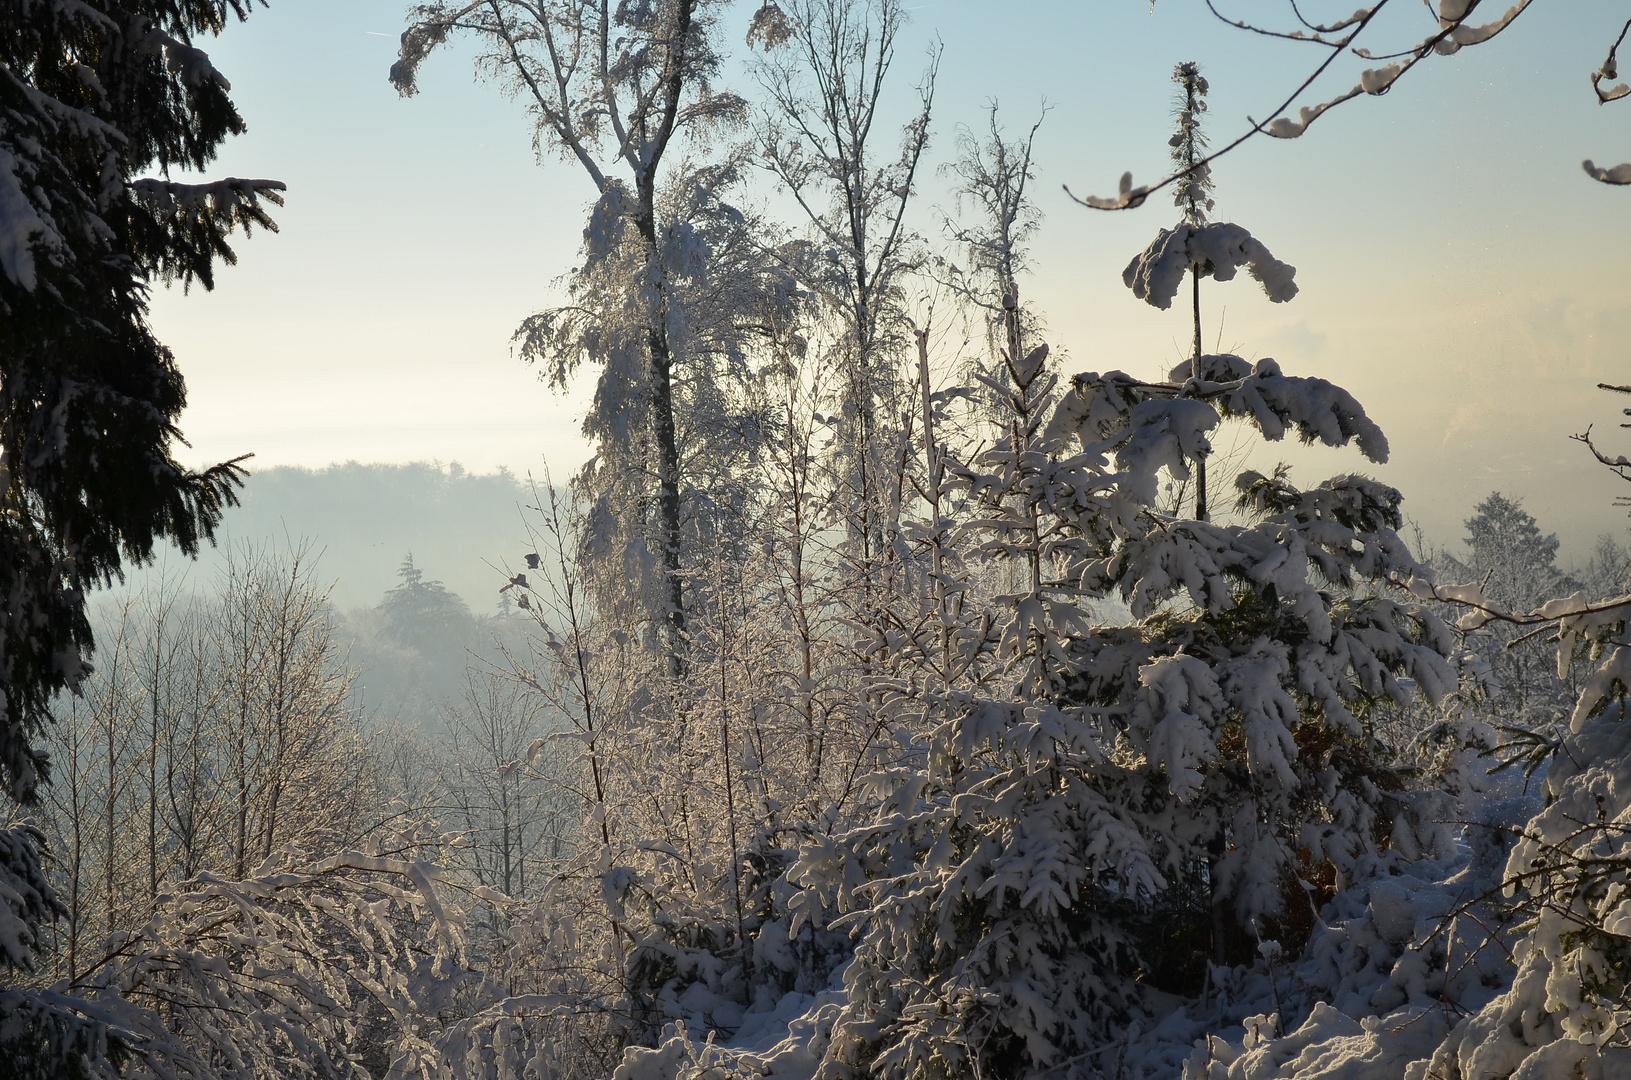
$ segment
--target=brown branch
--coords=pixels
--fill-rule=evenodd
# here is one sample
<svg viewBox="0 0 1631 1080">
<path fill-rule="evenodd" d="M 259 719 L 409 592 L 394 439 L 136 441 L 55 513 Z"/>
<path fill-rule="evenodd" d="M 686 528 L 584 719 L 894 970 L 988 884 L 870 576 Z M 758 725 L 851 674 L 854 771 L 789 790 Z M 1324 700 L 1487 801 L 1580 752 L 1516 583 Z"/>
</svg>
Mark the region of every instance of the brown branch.
<svg viewBox="0 0 1631 1080">
<path fill-rule="evenodd" d="M 1223 15 L 1217 8 L 1213 0 L 1204 0 L 1207 7 L 1215 17 L 1229 26 L 1263 36 L 1292 41 L 1317 44 L 1339 50 L 1344 47 L 1342 42 L 1328 40 L 1320 35 L 1337 32 L 1352 24 L 1352 18 L 1328 28 L 1315 26 L 1302 17 L 1294 2 L 1291 6 L 1298 19 L 1312 32 L 1314 36 L 1300 31 L 1280 31 Z"/>
<path fill-rule="evenodd" d="M 1617 63 L 1617 50 L 1631 31 L 1631 19 L 1628 19 L 1611 47 L 1603 64 L 1591 77 L 1592 86 L 1600 104 L 1605 104 L 1631 94 L 1631 88 L 1623 84 L 1604 90 L 1601 85 L 1604 80 L 1618 78 Z"/>
<path fill-rule="evenodd" d="M 1591 430 L 1589 426 L 1585 432 L 1570 436 L 1570 440 L 1582 442 L 1599 462 L 1607 467 L 1623 480 L 1631 481 L 1631 460 L 1623 455 L 1611 459 L 1599 450 L 1591 438 Z"/>
<path fill-rule="evenodd" d="M 1371 54 L 1353 47 L 1353 43 L 1391 0 L 1378 0 L 1371 8 L 1358 10 L 1343 27 L 1352 25 L 1352 30 L 1338 41 L 1319 41 L 1331 49 L 1330 53 L 1264 121 L 1257 121 L 1248 116 L 1249 128 L 1232 141 L 1188 167 L 1174 173 L 1151 185 L 1124 190 L 1119 199 L 1078 197 L 1065 185 L 1066 196 L 1084 207 L 1102 210 L 1127 210 L 1142 205 L 1148 196 L 1169 186 L 1228 153 L 1257 135 L 1267 133 L 1269 126 L 1282 117 L 1343 52 L 1352 48 L 1355 54 L 1367 59 L 1410 57 L 1388 81 L 1378 89 L 1369 90 L 1361 83 L 1344 93 L 1311 108 L 1302 123 L 1302 130 L 1331 108 L 1364 94 L 1380 96 L 1422 60 L 1436 52 L 1464 25 L 1478 5 L 1477 0 L 1457 19 L 1448 22 L 1437 32 L 1408 50 L 1382 55 Z M 1225 24 L 1269 36 L 1286 37 L 1290 35 L 1229 19 L 1218 13 L 1211 0 L 1206 0 L 1208 8 Z M 1475 44 L 1482 44 L 1502 33 L 1516 19 L 1514 15 L 1502 27 Z M 1522 0 L 1517 14 L 1527 9 L 1528 0 Z M 1460 47 L 1452 41 L 1448 51 L 1458 51 Z"/>
</svg>

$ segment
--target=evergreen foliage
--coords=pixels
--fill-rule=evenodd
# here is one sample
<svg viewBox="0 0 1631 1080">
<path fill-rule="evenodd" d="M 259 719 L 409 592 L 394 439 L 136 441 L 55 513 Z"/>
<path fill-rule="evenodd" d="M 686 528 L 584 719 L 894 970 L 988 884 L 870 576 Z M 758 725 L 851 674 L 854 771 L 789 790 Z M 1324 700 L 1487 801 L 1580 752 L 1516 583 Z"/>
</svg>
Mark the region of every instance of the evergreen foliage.
<svg viewBox="0 0 1631 1080">
<path fill-rule="evenodd" d="M 399 583 L 386 593 L 379 607 L 385 622 L 386 633 L 394 640 L 429 655 L 439 646 L 470 638 L 473 620 L 469 608 L 461 598 L 450 592 L 439 580 L 427 580 L 409 553 L 398 569 Z"/>
<path fill-rule="evenodd" d="M 1193 226 L 1204 226 L 1215 206 L 1210 165 L 1205 161 L 1209 144 L 1202 128 L 1201 117 L 1207 110 L 1206 97 L 1210 88 L 1195 62 L 1183 62 L 1176 66 L 1172 77 L 1179 89 L 1176 105 L 1178 129 L 1169 141 L 1174 167 L 1182 172 L 1173 185 L 1173 201 L 1182 210 L 1184 221 Z"/>
<path fill-rule="evenodd" d="M 393 78 L 405 94 L 427 54 L 461 32 L 533 110 L 541 142 L 579 162 L 597 189 L 570 305 L 527 320 L 520 350 L 560 382 L 585 360 L 603 368 L 586 428 L 598 447 L 572 498 L 536 488 L 532 537 L 499 593 L 507 618 L 481 621 L 409 557 L 365 626 L 407 666 L 448 666 L 475 629 L 532 627 L 431 734 L 365 728 L 326 597 L 303 562 L 230 564 L 213 601 L 136 601 L 52 735 L 59 756 L 49 822 L 0 832 L 0 1068 L 32 1076 L 270 1079 L 277 1076 L 665 1080 L 1024 1077 L 1219 1080 L 1299 1075 L 1475 1079 L 1608 1074 L 1625 1059 L 1631 760 L 1623 714 L 1631 681 L 1630 598 L 1558 600 L 1557 546 L 1517 504 L 1493 495 L 1468 524 L 1472 585 L 1443 586 L 1401 539 L 1401 493 L 1363 474 L 1294 485 L 1287 466 L 1207 479 L 1214 433 L 1227 424 L 1388 459 L 1387 437 L 1341 386 L 1202 348 L 1201 280 L 1250 272 L 1277 304 L 1296 296 L 1295 269 L 1216 211 L 1202 122 L 1209 87 L 1194 63 L 1177 66 L 1174 199 L 1181 214 L 1124 272 L 1134 297 L 1165 310 L 1190 279 L 1194 343 L 1164 377 L 1062 372 L 1018 294 L 1034 212 L 1030 142 L 965 140 L 961 193 L 988 219 L 953 231 L 973 261 L 954 291 L 988 326 L 999 365 L 955 364 L 979 385 L 935 386 L 935 326 L 914 323 L 906 293 L 928 261 L 906 218 L 932 107 L 933 61 L 894 162 L 866 146 L 905 10 L 892 0 L 786 0 L 761 6 L 748 31 L 772 105 L 756 151 L 808 218 L 795 240 L 729 203 L 748 150 L 681 159 L 671 138 L 737 123 L 746 103 L 716 88 L 715 1 L 438 0 L 415 6 Z M 29 0 L 0 47 L 36 50 L 3 72 L 19 107 L 0 118 L 0 302 L 36 335 L 4 372 L 6 394 L 34 394 L 28 439 L 0 415 L 9 529 L 38 549 L 59 606 L 14 586 L 13 623 L 51 632 L 0 653 L 28 682 L 6 777 L 25 799 L 46 761 L 28 740 L 50 696 L 88 677 L 82 593 L 169 535 L 194 550 L 233 498 L 234 464 L 191 475 L 169 459 L 181 381 L 142 325 L 144 288 L 165 276 L 206 284 L 229 227 L 262 223 L 269 181 L 186 187 L 122 176 L 123 160 L 196 169 L 238 124 L 218 76 L 188 39 L 248 10 L 236 0 L 112 6 Z M 1460 687 L 1482 639 L 1510 643 L 1550 628 L 1559 673 L 1592 656 L 1568 721 L 1532 738 L 1548 806 L 1515 799 L 1463 815 L 1485 734 Z M 1401 752 L 1412 724 L 1439 758 Z M 110 105 L 115 75 L 146 107 Z M 1605 548 L 1601 580 L 1623 576 L 1623 556 Z M 1444 0 L 1446 27 L 1475 5 Z M 156 247 L 142 213 L 173 231 Z"/>
<path fill-rule="evenodd" d="M 949 462 L 949 479 L 931 479 L 933 506 L 966 497 L 966 517 L 925 522 L 927 574 L 922 616 L 900 611 L 887 644 L 893 670 L 875 685 L 892 728 L 913 735 L 900 760 L 870 778 L 877 807 L 867 822 L 831 842 L 806 846 L 791 876 L 809 891 L 802 905 L 836 905 L 856 931 L 856 954 L 844 977 L 849 1000 L 833 1028 L 830 1059 L 861 1072 L 891 1077 L 1014 1074 L 1084 1053 L 1136 1009 L 1135 957 L 1118 914 L 1163 888 L 1140 818 L 1138 777 L 1108 754 L 1104 729 L 1087 709 L 1058 707 L 1071 669 L 1064 650 L 1091 622 L 1078 589 L 1057 574 L 1094 550 L 1097 478 L 1084 458 L 1049 453 L 1059 438 L 1043 430 L 1059 378 L 1046 369 L 1047 347 L 1019 356 L 1009 351 L 1005 380 L 989 382 L 1009 408 L 1009 430 L 970 467 Z M 1016 591 L 987 600 L 965 595 L 966 569 L 983 562 L 1012 564 Z M 1018 338 L 1019 314 L 1009 303 L 1009 342 Z M 945 455 L 929 435 L 930 457 Z"/>
<path fill-rule="evenodd" d="M 1536 519 L 1518 503 L 1493 491 L 1466 521 L 1465 555 L 1440 554 L 1441 574 L 1478 586 L 1484 602 L 1502 610 L 1529 612 L 1551 598 L 1584 592 L 1585 586 L 1555 564 L 1560 544 L 1555 534 L 1543 534 Z M 1481 633 L 1469 643 L 1487 669 L 1488 707 L 1504 726 L 1546 731 L 1566 717 L 1578 690 L 1573 656 L 1560 665 L 1553 642 L 1528 635 L 1526 629 L 1500 622 L 1484 626 Z"/>
<path fill-rule="evenodd" d="M 236 461 L 195 472 L 175 462 L 176 422 L 185 401 L 183 378 L 146 323 L 147 289 L 158 280 L 213 285 L 213 265 L 234 260 L 226 239 L 233 228 L 274 227 L 261 201 L 280 202 L 281 184 L 257 179 L 185 185 L 168 179 L 172 169 L 203 169 L 226 138 L 244 129 L 222 77 L 193 40 L 220 32 L 229 17 L 245 18 L 249 5 L 238 0 L 94 0 L 84 3 L 11 4 L 0 32 L 0 366 L 0 594 L 6 597 L 0 629 L 0 782 L 17 799 L 30 801 L 48 765 L 34 747 L 55 695 L 79 686 L 93 642 L 84 608 L 86 592 L 117 577 L 126 561 L 142 562 L 167 537 L 189 554 L 211 536 L 242 475 Z"/>
<path fill-rule="evenodd" d="M 56 993 L 6 985 L 7 975 L 37 971 L 45 943 L 46 924 L 68 913 L 53 887 L 41 859 L 46 837 L 38 827 L 26 822 L 13 824 L 0 831 L 0 1050 L 8 1074 L 21 1080 L 88 1080 L 107 1067 L 120 1068 L 130 1055 L 129 1036 L 105 1023 L 83 1016 L 74 1001 Z"/>
<path fill-rule="evenodd" d="M 1409 785 L 1366 719 L 1378 704 L 1443 699 L 1457 687 L 1453 633 L 1418 597 L 1394 589 L 1433 577 L 1398 538 L 1400 493 L 1363 476 L 1340 476 L 1305 491 L 1285 471 L 1238 476 L 1235 520 L 1213 521 L 1199 498 L 1192 517 L 1159 505 L 1162 477 L 1186 482 L 1211 450 L 1208 434 L 1227 418 L 1247 422 L 1269 441 L 1296 435 L 1386 460 L 1387 440 L 1351 395 L 1322 379 L 1286 376 L 1275 361 L 1198 354 L 1154 384 L 1118 372 L 1078 374 L 1060 393 L 1043 346 L 1021 352 L 1018 301 L 1008 296 L 1005 377 L 988 381 L 1007 407 L 1008 427 L 993 448 L 964 466 L 933 440 L 936 412 L 925 383 L 923 411 L 931 520 L 911 528 L 923 574 L 919 600 L 898 597 L 893 627 L 869 651 L 891 661 L 871 687 L 903 746 L 871 779 L 877 809 L 849 834 L 806 846 L 790 877 L 805 888 L 805 910 L 836 907 L 857 937 L 827 1060 L 848 1070 L 900 1078 L 1024 1074 L 1114 1051 L 1113 1030 L 1141 1014 L 1140 967 L 1168 990 L 1199 993 L 1212 966 L 1247 963 L 1264 941 L 1299 950 L 1317 921 L 1317 906 L 1354 878 L 1361 859 L 1391 848 L 1407 858 L 1448 853 L 1442 798 Z M 1126 605 L 1131 622 L 1098 626 L 1092 604 L 1113 599 Z M 1198 276 L 1212 267 L 1192 258 L 1184 266 Z"/>
</svg>

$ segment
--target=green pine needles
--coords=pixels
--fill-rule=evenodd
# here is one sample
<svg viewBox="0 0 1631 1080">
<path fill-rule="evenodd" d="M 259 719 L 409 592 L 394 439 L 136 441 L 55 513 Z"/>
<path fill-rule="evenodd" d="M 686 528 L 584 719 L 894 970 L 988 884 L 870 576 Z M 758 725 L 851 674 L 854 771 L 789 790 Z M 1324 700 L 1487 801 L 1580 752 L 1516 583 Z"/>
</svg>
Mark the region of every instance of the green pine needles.
<svg viewBox="0 0 1631 1080">
<path fill-rule="evenodd" d="M 227 95 L 228 84 L 192 39 L 219 32 L 229 17 L 244 18 L 250 5 L 234 0 L 92 0 L 86 3 L 13 5 L 0 33 L 0 596 L 0 782 L 16 800 L 31 802 L 49 764 L 34 744 L 58 695 L 79 687 L 94 643 L 85 612 L 86 592 L 119 576 L 126 561 L 145 562 L 166 538 L 189 554 L 211 536 L 244 473 L 236 460 L 194 472 L 174 460 L 186 387 L 170 353 L 147 324 L 147 290 L 155 279 L 213 286 L 212 266 L 235 257 L 225 238 L 236 226 L 275 228 L 261 202 L 281 203 L 282 184 L 261 179 L 185 185 L 167 179 L 171 168 L 204 168 L 225 139 L 245 126 Z"/>
</svg>

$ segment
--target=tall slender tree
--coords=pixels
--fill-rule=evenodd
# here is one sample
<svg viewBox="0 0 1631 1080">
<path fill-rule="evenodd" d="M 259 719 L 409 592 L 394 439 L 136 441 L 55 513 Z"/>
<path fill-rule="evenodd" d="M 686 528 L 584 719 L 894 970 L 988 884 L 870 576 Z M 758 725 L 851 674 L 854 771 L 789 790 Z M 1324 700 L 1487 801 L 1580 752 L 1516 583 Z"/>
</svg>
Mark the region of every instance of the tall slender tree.
<svg viewBox="0 0 1631 1080">
<path fill-rule="evenodd" d="M 1197 396 L 1205 371 L 1201 313 L 1201 279 L 1230 280 L 1242 265 L 1258 280 L 1273 303 L 1286 302 L 1296 295 L 1295 268 L 1274 258 L 1265 246 L 1239 225 L 1208 220 L 1215 204 L 1206 138 L 1201 126 L 1209 85 L 1193 61 L 1176 66 L 1172 77 L 1178 88 L 1176 105 L 1177 129 L 1169 141 L 1179 178 L 1173 187 L 1173 199 L 1183 218 L 1173 229 L 1162 229 L 1155 240 L 1126 267 L 1122 278 L 1135 295 L 1161 310 L 1170 307 L 1185 274 L 1191 278 L 1193 341 L 1186 377 L 1191 381 L 1185 395 Z M 1195 486 L 1195 517 L 1203 522 L 1209 519 L 1206 461 L 1209 445 L 1199 448 L 1193 461 Z"/>
<path fill-rule="evenodd" d="M 897 364 L 908 341 L 902 292 L 905 277 L 923 261 L 921 246 L 906 220 L 929 137 L 939 51 L 933 52 L 917 88 L 918 100 L 895 148 L 882 150 L 878 130 L 906 12 L 898 0 L 789 0 L 783 5 L 764 3 L 750 25 L 749 41 L 764 47 L 757 74 L 768 101 L 759 126 L 762 164 L 799 205 L 811 228 L 811 242 L 785 249 L 796 257 L 789 268 L 822 298 L 837 321 L 843 362 L 842 482 L 853 505 L 849 525 L 860 544 L 863 567 L 881 552 L 883 490 L 880 412 L 900 382 Z"/>
<path fill-rule="evenodd" d="M 482 48 L 481 67 L 525 101 L 533 117 L 537 144 L 579 164 L 598 194 L 585 234 L 586 263 L 577 273 L 583 304 L 529 320 L 516 335 L 524 355 L 544 362 L 548 379 L 562 384 L 585 357 L 605 365 L 585 428 L 601 451 L 584 477 L 609 489 L 643 477 L 646 489 L 628 492 L 622 506 L 605 505 L 596 520 L 642 546 L 651 532 L 661 570 L 661 609 L 671 673 L 683 671 L 684 596 L 681 424 L 676 382 L 693 374 L 682 370 L 684 306 L 678 294 L 680 280 L 696 273 L 706 252 L 691 221 L 664 213 L 664 193 L 678 176 L 715 188 L 720 178 L 699 177 L 684 161 L 677 145 L 685 136 L 741 116 L 743 103 L 711 83 L 721 61 L 713 40 L 714 14 L 722 0 L 668 0 L 639 4 L 570 0 L 440 0 L 415 6 L 390 78 L 404 96 L 417 92 L 417 72 L 430 53 L 453 36 L 472 36 Z M 583 312 L 591 307 L 588 329 L 570 315 Z"/>
<path fill-rule="evenodd" d="M 1194 228 L 1204 227 L 1214 206 L 1210 163 L 1206 162 L 1207 140 L 1200 121 L 1207 108 L 1206 97 L 1210 87 L 1195 62 L 1183 62 L 1174 67 L 1173 80 L 1177 85 L 1177 129 L 1170 141 L 1175 169 L 1183 172 L 1173 187 L 1174 202 L 1182 213 L 1184 223 Z M 1193 342 L 1191 377 L 1199 378 L 1203 345 L 1200 296 L 1203 265 L 1192 265 L 1190 271 L 1192 290 Z M 1195 461 L 1195 494 L 1196 516 L 1203 520 L 1207 518 L 1207 458 L 1204 454 Z"/>
<path fill-rule="evenodd" d="M 1006 403 L 977 376 L 1004 379 L 1002 354 L 1023 355 L 1043 329 L 1037 312 L 1021 303 L 1019 278 L 1028 268 L 1029 245 L 1040 225 L 1041 215 L 1029 190 L 1035 175 L 1032 150 L 1046 112 L 1034 122 L 1022 138 L 1009 138 L 1000 121 L 998 105 L 994 101 L 988 108 L 986 136 L 983 140 L 968 128 L 959 133 L 957 158 L 942 168 L 957 178 L 958 210 L 972 209 L 970 218 L 946 220 L 948 236 L 965 249 L 966 265 L 954 268 L 949 278 L 955 290 L 983 320 L 990 352 L 973 363 L 969 390 L 983 402 L 985 412 L 996 430 L 1006 426 Z M 1009 319 L 1010 307 L 1017 317 Z"/>
</svg>

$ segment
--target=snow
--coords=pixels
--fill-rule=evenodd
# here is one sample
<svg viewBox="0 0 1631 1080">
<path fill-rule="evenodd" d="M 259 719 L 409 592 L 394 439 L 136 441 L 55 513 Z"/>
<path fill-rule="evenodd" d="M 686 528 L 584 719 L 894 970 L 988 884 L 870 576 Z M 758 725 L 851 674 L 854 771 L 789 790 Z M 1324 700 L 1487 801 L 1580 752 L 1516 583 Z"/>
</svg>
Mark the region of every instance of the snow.
<svg viewBox="0 0 1631 1080">
<path fill-rule="evenodd" d="M 1529 6 L 1530 0 L 1523 0 L 1509 8 L 1499 17 L 1487 23 L 1475 25 L 1460 24 L 1450 32 L 1449 39 L 1457 48 L 1480 44 L 1494 37 L 1505 29 Z"/>
<path fill-rule="evenodd" d="M 1152 991 L 1147 995 L 1148 1018 L 1125 1025 L 1122 1037 L 1100 1051 L 1105 1067 L 1096 1071 L 1080 1060 L 1075 1076 L 1121 1076 L 1134 1080 L 1422 1080 L 1434 1075 L 1467 1080 L 1497 1080 L 1522 1063 L 1532 1080 L 1567 1080 L 1589 1049 L 1579 1042 L 1556 1044 L 1553 1028 L 1533 1025 L 1520 1037 L 1514 1003 L 1533 1001 L 1545 990 L 1542 973 L 1503 988 L 1511 970 L 1502 947 L 1465 918 L 1446 931 L 1446 918 L 1497 882 L 1501 866 L 1488 858 L 1488 847 L 1468 837 L 1446 859 L 1403 860 L 1397 853 L 1362 858 L 1353 884 L 1329 903 L 1303 956 L 1288 962 L 1277 942 L 1264 941 L 1254 968 L 1216 969 L 1209 999 L 1186 1001 Z M 729 1039 L 701 1040 L 672 1027 L 656 1049 L 630 1049 L 616 1080 L 687 1080 L 731 1076 L 813 1080 L 820 1074 L 848 988 L 837 978 L 833 987 L 819 994 L 789 994 L 745 1014 Z M 1484 821 L 1521 819 L 1540 807 L 1538 798 L 1516 794 L 1509 780 L 1475 812 Z M 1615 1077 L 1613 1053 L 1586 1063 L 1584 1076 Z M 1458 1025 L 1446 999 L 1477 1013 Z"/>
<path fill-rule="evenodd" d="M 260 195 L 287 190 L 285 184 L 277 180 L 229 178 L 202 183 L 183 183 L 153 178 L 136 179 L 128 185 L 130 191 L 150 204 L 169 212 L 206 213 L 223 218 L 233 217 L 239 209 L 258 206 Z"/>
<path fill-rule="evenodd" d="M 1421 1059 L 1443 1032 L 1435 1014 L 1406 1011 L 1366 1026 L 1323 1003 L 1317 1003 L 1305 1021 L 1287 1037 L 1247 1037 L 1250 1048 L 1227 1062 L 1216 1057 L 1203 1066 L 1199 1063 L 1186 1067 L 1185 1080 L 1266 1080 L 1295 1077 L 1299 1080 L 1397 1080 L 1410 1062 Z M 1391 1026 L 1390 1034 L 1407 1033 L 1401 1038 L 1382 1038 L 1383 1025 Z"/>
<path fill-rule="evenodd" d="M 1287 302 L 1297 294 L 1294 267 L 1279 260 L 1245 228 L 1229 223 L 1194 224 L 1183 223 L 1170 230 L 1164 228 L 1145 250 L 1133 259 L 1123 273 L 1123 280 L 1138 298 L 1160 309 L 1169 309 L 1184 276 L 1191 271 L 1222 281 L 1231 280 L 1242 265 L 1260 283 L 1271 302 Z"/>
<path fill-rule="evenodd" d="M 1294 120 L 1286 117 L 1277 117 L 1264 127 L 1264 132 L 1274 138 L 1289 139 L 1300 137 L 1311 123 L 1336 103 L 1332 101 L 1313 106 L 1304 106 L 1299 109 L 1298 119 Z"/>
<path fill-rule="evenodd" d="M 1594 164 L 1592 160 L 1588 159 L 1583 162 L 1583 168 L 1586 173 L 1601 182 L 1616 185 L 1624 185 L 1631 184 L 1631 163 L 1624 163 L 1610 167 L 1600 167 Z"/>
<path fill-rule="evenodd" d="M 1376 95 L 1385 93 L 1402 73 L 1403 69 L 1399 62 L 1395 62 L 1378 69 L 1365 69 L 1361 74 L 1360 85 L 1366 93 Z"/>
<path fill-rule="evenodd" d="M 36 247 L 55 248 L 61 241 L 53 225 L 38 212 L 26 193 L 19 173 L 22 163 L 16 155 L 0 146 L 0 270 L 12 281 L 30 292 L 38 285 L 34 251 Z"/>
<path fill-rule="evenodd" d="M 1147 186 L 1134 187 L 1131 172 L 1125 172 L 1120 179 L 1117 196 L 1109 197 L 1087 196 L 1079 201 L 1092 208 L 1112 210 L 1137 208 L 1146 200 L 1149 190 Z"/>
<path fill-rule="evenodd" d="M 47 879 L 39 854 L 43 848 L 43 833 L 31 820 L 11 824 L 0 830 L 0 973 L 8 968 L 31 970 L 34 963 L 34 950 L 38 942 L 38 926 L 43 919 L 60 914 L 63 908 Z"/>
<path fill-rule="evenodd" d="M 537 916 L 418 857 L 430 834 L 321 857 L 281 847 L 243 881 L 202 872 L 159 899 L 74 986 L 77 1010 L 239 1068 L 292 1058 L 338 1074 L 374 1011 L 402 1027 L 393 1075 L 545 1076 L 540 1016 L 580 1023 L 623 1052 L 613 1080 L 913 1078 L 973 1073 L 1116 1080 L 1559 1080 L 1627 1069 L 1618 969 L 1631 918 L 1631 729 L 1617 703 L 1631 683 L 1630 597 L 1592 609 L 1582 594 L 1543 604 L 1532 619 L 1556 623 L 1560 668 L 1581 651 L 1596 657 L 1541 795 L 1480 776 L 1493 736 L 1460 641 L 1430 603 L 1484 604 L 1476 586 L 1439 586 L 1399 538 L 1401 494 L 1358 474 L 1295 487 L 1286 470 L 1239 475 L 1236 513 L 1186 517 L 1177 489 L 1212 452 L 1211 435 L 1224 418 L 1387 461 L 1388 440 L 1354 397 L 1329 381 L 1286 375 L 1277 360 L 1198 354 L 1158 382 L 1090 372 L 1067 383 L 1048 371 L 1045 344 L 981 378 L 1011 412 L 1001 436 L 932 479 L 934 516 L 890 536 L 889 588 L 881 619 L 830 600 L 869 658 L 841 676 L 865 736 L 836 805 L 788 820 L 783 809 L 827 797 L 816 787 L 772 795 L 760 740 L 747 860 L 738 848 L 731 724 L 766 719 L 731 709 L 723 649 L 717 701 L 694 678 L 631 688 L 619 669 L 594 693 L 578 652 L 584 711 L 602 701 L 625 728 L 575 732 L 591 756 L 680 715 L 712 742 L 710 705 L 717 704 L 730 842 L 664 839 L 667 793 L 696 794 L 698 820 L 718 810 L 689 735 L 669 735 L 618 777 L 655 807 L 635 815 L 595 787 L 578 846 L 540 903 L 582 904 Z M 1231 281 L 1243 267 L 1275 304 L 1297 296 L 1296 271 L 1238 224 L 1189 222 L 1164 231 L 1126 267 L 1124 282 L 1142 302 L 1168 310 L 1189 275 Z M 524 955 L 532 932 L 559 941 L 604 984 L 516 994 L 514 973 L 467 968 L 456 890 L 503 913 L 505 943 Z M 25 824 L 0 834 L 0 955 L 14 968 L 30 964 L 39 919 L 56 905 L 38 865 L 37 838 Z M 0 272 L 27 289 L 56 234 L 31 198 L 29 149 L 0 150 Z M 657 259 L 636 270 L 632 291 L 729 276 L 708 220 L 744 218 L 699 186 L 713 213 L 665 225 Z M 147 178 L 127 189 L 145 208 L 191 220 L 248 219 L 273 181 L 182 185 Z M 656 543 L 628 525 L 640 511 L 602 500 L 587 543 L 605 571 L 654 596 L 664 571 Z M 632 219 L 629 190 L 608 182 L 583 234 L 588 269 L 616 270 Z M 1176 976 L 1134 970 L 1168 912 L 1194 918 L 1196 946 Z M 203 52 L 158 34 L 146 43 L 185 88 L 226 88 Z M 1265 127 L 1290 138 L 1341 99 L 1388 92 L 1414 59 L 1363 71 L 1353 92 Z M 1382 743 L 1375 718 L 1394 705 L 1418 710 L 1425 752 Z M 690 355 L 702 312 L 667 306 L 674 355 Z M 1527 5 L 1520 3 L 1494 24 L 1449 27 L 1443 52 L 1491 38 Z M 645 419 L 632 405 L 602 419 L 606 447 L 629 441 Z M 400 87 L 439 32 L 421 27 L 404 37 Z M 612 375 L 636 371 L 645 353 L 628 343 L 602 349 Z M 912 514 L 913 454 L 906 445 L 893 514 Z M 1101 209 L 1137 207 L 1149 194 L 1127 174 Z M 607 667 L 645 627 L 613 630 Z M 823 677 L 807 663 L 788 684 L 807 696 Z M 1439 17 L 1458 24 L 1476 4 L 1439 0 Z M 701 656 L 711 617 L 702 603 L 690 631 Z M 1631 165 L 1596 171 L 1599 180 L 1631 184 Z M 123 174 L 110 168 L 103 195 L 124 196 Z M 741 665 L 771 671 L 774 644 Z M 527 768 L 515 757 L 493 774 L 502 782 Z M 1491 615 L 1474 611 L 1460 625 L 1475 633 Z M 842 507 L 815 528 L 842 532 Z M 929 433 L 924 458 L 950 459 Z M 924 427 L 937 415 L 925 384 Z"/>
<path fill-rule="evenodd" d="M 1279 441 L 1290 427 L 1304 440 L 1337 448 L 1353 440 L 1368 459 L 1382 464 L 1388 460 L 1389 444 L 1384 433 L 1349 392 L 1325 379 L 1284 375 L 1276 360 L 1267 357 L 1252 365 L 1235 355 L 1204 355 L 1199 362 L 1207 384 L 1199 388 L 1228 415 L 1252 419 L 1266 440 Z M 1174 378 L 1187 377 L 1187 363 L 1174 370 Z"/>
</svg>

